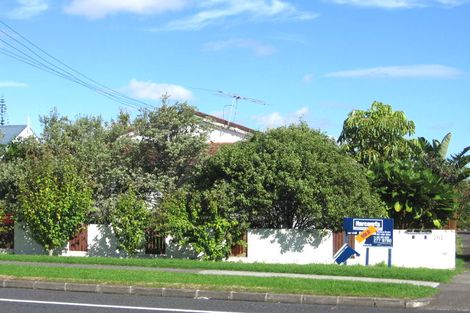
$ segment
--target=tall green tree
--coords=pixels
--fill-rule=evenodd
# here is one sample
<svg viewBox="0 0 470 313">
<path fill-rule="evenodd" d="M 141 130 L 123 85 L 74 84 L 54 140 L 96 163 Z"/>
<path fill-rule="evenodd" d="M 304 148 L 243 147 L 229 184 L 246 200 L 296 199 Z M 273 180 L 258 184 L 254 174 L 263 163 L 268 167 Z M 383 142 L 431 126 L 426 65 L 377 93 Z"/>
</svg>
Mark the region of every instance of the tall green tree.
<svg viewBox="0 0 470 313">
<path fill-rule="evenodd" d="M 415 139 L 407 138 L 414 133 L 415 127 L 412 121 L 407 120 L 403 112 L 395 111 L 389 106 L 375 101 L 369 110 L 363 111 L 354 111 L 350 113 L 344 123 L 342 133 L 339 140 L 346 152 L 362 164 L 371 170 L 372 181 L 375 188 L 380 192 L 382 200 L 387 204 L 390 216 L 395 218 L 397 226 L 403 228 L 424 228 L 441 227 L 453 214 L 455 206 L 454 180 L 458 177 L 462 177 L 454 164 L 459 163 L 445 159 L 451 135 L 447 134 L 442 141 L 434 140 L 432 144 L 423 138 Z M 460 157 L 460 162 L 466 161 Z"/>
<path fill-rule="evenodd" d="M 222 148 L 220 152 L 206 162 L 202 169 L 203 177 L 197 181 L 208 189 L 223 183 L 228 185 L 226 193 L 232 197 L 232 211 L 235 210 L 242 220 L 249 222 L 251 227 L 273 228 L 320 229 L 337 229 L 341 227 L 343 216 L 381 216 L 385 214 L 384 207 L 377 195 L 371 189 L 367 180 L 365 169 L 349 157 L 344 155 L 336 144 L 324 134 L 309 128 L 305 123 L 270 130 L 265 133 L 256 133 L 248 142 L 242 142 Z"/>
<path fill-rule="evenodd" d="M 343 129 L 338 141 L 347 152 L 361 163 L 366 166 L 382 160 L 388 160 L 408 158 L 412 155 L 414 147 L 414 143 L 405 138 L 415 133 L 415 125 L 413 121 L 407 120 L 404 112 L 400 111 L 393 111 L 392 106 L 374 101 L 369 110 L 355 110 L 350 113 L 343 124 Z"/>
<path fill-rule="evenodd" d="M 19 166 L 22 171 L 18 181 L 18 203 L 17 220 L 23 222 L 30 235 L 51 255 L 55 249 L 64 247 L 69 239 L 77 233 L 85 221 L 86 216 L 92 205 L 92 192 L 86 177 L 80 175 L 80 171 L 71 158 L 54 158 L 48 150 L 34 157 L 26 160 Z"/>
</svg>

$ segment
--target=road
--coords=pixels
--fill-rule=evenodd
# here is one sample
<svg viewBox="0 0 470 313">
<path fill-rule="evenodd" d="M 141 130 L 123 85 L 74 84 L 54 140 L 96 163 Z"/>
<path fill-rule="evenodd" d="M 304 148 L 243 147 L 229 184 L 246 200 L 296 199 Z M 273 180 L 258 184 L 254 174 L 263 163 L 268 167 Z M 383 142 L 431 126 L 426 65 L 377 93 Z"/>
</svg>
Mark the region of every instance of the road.
<svg viewBox="0 0 470 313">
<path fill-rule="evenodd" d="M 100 294 L 22 289 L 7 288 L 0 288 L 0 313 L 56 313 L 60 312 L 83 313 L 106 313 L 110 312 L 129 313 L 143 312 L 180 313 L 246 313 L 250 312 L 263 313 L 283 313 L 287 312 L 312 313 L 328 312 L 361 313 L 381 312 L 386 313 L 409 313 L 410 310 L 392 308 L 386 309 L 359 307 L 345 307 L 313 305 L 303 305 L 231 301 L 201 300 L 178 298 L 170 298 L 142 296 Z M 411 311 L 417 313 L 443 312 L 437 311 L 420 309 Z"/>
</svg>

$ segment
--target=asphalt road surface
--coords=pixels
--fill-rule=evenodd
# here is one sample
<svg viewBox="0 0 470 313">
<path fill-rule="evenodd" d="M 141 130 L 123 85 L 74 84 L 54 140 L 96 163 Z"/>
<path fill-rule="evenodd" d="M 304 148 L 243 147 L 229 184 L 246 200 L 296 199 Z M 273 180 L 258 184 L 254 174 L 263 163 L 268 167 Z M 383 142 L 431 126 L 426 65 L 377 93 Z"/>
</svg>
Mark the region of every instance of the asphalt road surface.
<svg viewBox="0 0 470 313">
<path fill-rule="evenodd" d="M 287 312 L 312 313 L 322 312 L 367 313 L 371 312 L 396 313 L 422 313 L 443 312 L 421 309 L 417 310 L 368 308 L 364 307 L 301 305 L 235 301 L 201 300 L 178 298 L 169 298 L 142 296 L 98 294 L 71 292 L 5 288 L 0 288 L 0 313 L 56 313 L 60 312 L 75 313 L 106 313 L 110 312 L 129 313 L 143 312 L 182 313 L 246 313 L 250 312 L 263 313 L 283 313 Z M 457 311 L 445 311 L 449 312 L 459 312 Z"/>
</svg>

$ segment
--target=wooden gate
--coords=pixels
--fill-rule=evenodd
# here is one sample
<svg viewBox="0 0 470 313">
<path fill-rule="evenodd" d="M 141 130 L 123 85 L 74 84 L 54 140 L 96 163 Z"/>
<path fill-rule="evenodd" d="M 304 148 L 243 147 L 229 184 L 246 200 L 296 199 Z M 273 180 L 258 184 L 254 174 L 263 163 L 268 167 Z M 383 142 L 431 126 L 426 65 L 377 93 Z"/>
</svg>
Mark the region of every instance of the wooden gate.
<svg viewBox="0 0 470 313">
<path fill-rule="evenodd" d="M 0 249 L 13 249 L 14 247 L 14 223 L 11 214 L 6 213 L 3 218 L 4 219 L 0 219 Z"/>
<path fill-rule="evenodd" d="M 247 233 L 244 233 L 242 237 L 242 241 L 246 244 L 244 245 L 238 244 L 233 246 L 231 249 L 231 251 L 230 256 L 239 257 L 247 257 Z"/>
<path fill-rule="evenodd" d="M 340 249 L 345 242 L 344 241 L 346 235 L 345 232 L 335 232 L 337 233 L 333 233 L 333 255 Z M 355 237 L 354 235 L 350 235 L 349 237 L 348 244 L 351 248 L 355 249 Z M 354 258 L 354 256 L 351 257 Z"/>
<path fill-rule="evenodd" d="M 84 252 L 88 251 L 88 247 L 87 236 L 88 238 L 87 230 L 87 226 L 84 226 L 77 235 L 73 238 L 69 240 L 69 251 L 80 251 Z"/>
<path fill-rule="evenodd" d="M 147 254 L 164 255 L 166 252 L 166 248 L 165 237 L 164 237 L 157 233 L 150 230 L 146 232 L 146 238 L 145 253 Z"/>
</svg>

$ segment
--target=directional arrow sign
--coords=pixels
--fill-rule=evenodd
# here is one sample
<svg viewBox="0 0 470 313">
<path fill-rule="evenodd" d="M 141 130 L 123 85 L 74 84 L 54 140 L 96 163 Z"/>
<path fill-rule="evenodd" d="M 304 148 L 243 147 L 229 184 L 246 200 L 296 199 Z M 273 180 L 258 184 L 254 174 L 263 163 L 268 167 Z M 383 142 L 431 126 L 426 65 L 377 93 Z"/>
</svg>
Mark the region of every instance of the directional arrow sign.
<svg viewBox="0 0 470 313">
<path fill-rule="evenodd" d="M 360 243 L 367 239 L 369 237 L 376 233 L 378 230 L 377 228 L 373 226 L 370 226 L 362 232 L 360 233 L 355 237 L 356 241 Z"/>
</svg>

